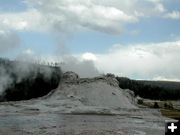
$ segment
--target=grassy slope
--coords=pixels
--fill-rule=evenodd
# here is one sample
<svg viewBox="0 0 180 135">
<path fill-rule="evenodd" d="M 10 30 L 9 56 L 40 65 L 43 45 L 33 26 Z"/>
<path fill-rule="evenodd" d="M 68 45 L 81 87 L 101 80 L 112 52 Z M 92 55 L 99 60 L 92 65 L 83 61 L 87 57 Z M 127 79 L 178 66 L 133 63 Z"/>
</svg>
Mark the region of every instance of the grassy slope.
<svg viewBox="0 0 180 135">
<path fill-rule="evenodd" d="M 167 117 L 180 120 L 180 111 L 175 110 L 161 109 L 161 111 L 162 115 Z"/>
</svg>

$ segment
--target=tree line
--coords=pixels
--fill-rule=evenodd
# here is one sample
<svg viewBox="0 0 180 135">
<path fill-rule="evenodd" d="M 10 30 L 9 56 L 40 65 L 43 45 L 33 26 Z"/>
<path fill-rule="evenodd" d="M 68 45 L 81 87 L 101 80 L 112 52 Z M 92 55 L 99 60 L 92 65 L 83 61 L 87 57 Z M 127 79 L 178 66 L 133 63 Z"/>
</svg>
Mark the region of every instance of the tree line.
<svg viewBox="0 0 180 135">
<path fill-rule="evenodd" d="M 128 78 L 124 77 L 116 77 L 116 78 L 119 82 L 119 87 L 123 89 L 128 89 L 132 90 L 135 94 L 136 96 L 140 96 L 140 97 L 149 99 L 158 100 L 176 100 L 180 99 L 180 82 L 176 82 L 160 81 L 154 81 L 136 80 L 132 80 Z"/>
<path fill-rule="evenodd" d="M 52 90 L 58 87 L 62 74 L 60 67 L 37 64 L 27 62 L 13 61 L 6 59 L 0 58 L 0 85 L 6 85 L 0 95 L 0 101 L 11 101 L 26 100 L 43 96 L 50 92 Z M 9 78 L 6 81 L 5 78 Z"/>
</svg>

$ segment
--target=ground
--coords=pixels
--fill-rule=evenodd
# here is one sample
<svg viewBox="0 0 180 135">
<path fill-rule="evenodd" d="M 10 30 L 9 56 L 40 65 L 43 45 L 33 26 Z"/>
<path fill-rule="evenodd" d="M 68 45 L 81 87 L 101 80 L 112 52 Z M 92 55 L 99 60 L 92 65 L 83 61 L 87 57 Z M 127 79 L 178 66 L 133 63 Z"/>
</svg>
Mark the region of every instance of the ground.
<svg viewBox="0 0 180 135">
<path fill-rule="evenodd" d="M 162 116 L 159 109 L 141 108 L 138 107 L 133 98 L 132 93 L 128 93 L 128 91 L 123 90 L 118 87 L 118 81 L 112 76 L 107 76 L 99 77 L 88 79 L 80 79 L 75 75 L 71 73 L 69 78 L 67 74 L 60 84 L 60 86 L 46 96 L 36 99 L 32 99 L 27 101 L 7 102 L 0 103 L 0 135 L 10 134 L 15 135 L 164 135 L 165 131 L 165 122 L 168 118 Z"/>
<path fill-rule="evenodd" d="M 79 115 L 51 113 L 45 113 L 37 114 L 33 113 L 27 114 L 20 114 L 16 113 L 18 114 L 6 114 L 0 115 L 0 134 L 2 135 L 6 134 L 19 135 L 39 135 L 37 134 L 46 135 L 164 135 L 165 130 L 164 129 L 164 123 L 159 121 L 160 120 L 150 119 L 136 118 L 118 115 L 114 116 L 115 115 Z"/>
</svg>

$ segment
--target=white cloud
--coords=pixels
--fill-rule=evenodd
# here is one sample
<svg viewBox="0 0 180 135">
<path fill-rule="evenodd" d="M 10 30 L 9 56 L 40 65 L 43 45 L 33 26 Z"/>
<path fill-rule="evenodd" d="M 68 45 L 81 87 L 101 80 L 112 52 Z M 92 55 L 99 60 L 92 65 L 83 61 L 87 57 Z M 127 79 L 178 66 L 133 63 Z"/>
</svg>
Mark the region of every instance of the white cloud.
<svg viewBox="0 0 180 135">
<path fill-rule="evenodd" d="M 22 51 L 22 52 L 17 55 L 15 59 L 21 61 L 31 62 L 35 62 L 41 59 L 37 58 L 40 57 L 34 52 L 35 51 L 29 48 Z"/>
<path fill-rule="evenodd" d="M 87 2 L 79 1 L 75 2 L 71 1 L 62 1 L 54 0 L 43 4 L 43 6 L 41 5 L 39 6 L 38 10 L 52 21 L 49 22 L 54 29 L 60 31 L 70 31 L 77 28 L 81 28 L 81 27 L 90 29 L 103 32 L 110 33 L 120 33 L 122 29 L 123 28 L 121 28 L 124 23 L 132 23 L 137 21 L 138 19 L 134 16 L 127 14 L 123 11 L 122 10 L 112 6 L 106 6 L 95 4 L 91 1 Z M 44 6 L 46 4 L 49 6 Z"/>
<path fill-rule="evenodd" d="M 158 81 L 173 81 L 180 82 L 180 78 L 167 78 L 162 76 L 158 76 L 154 78 L 153 79 L 153 80 Z"/>
<path fill-rule="evenodd" d="M 137 0 L 128 0 L 124 1 L 114 0 L 108 1 L 110 0 L 90 0 L 86 1 L 82 0 L 55 0 L 47 1 L 39 0 L 38 2 L 35 0 L 28 0 L 29 3 L 35 7 L 39 12 L 47 17 L 51 20 L 51 24 L 52 26 L 55 30 L 64 31 L 71 29 L 81 28 L 81 27 L 90 29 L 102 32 L 113 34 L 117 34 L 121 33 L 124 26 L 128 23 L 134 23 L 139 21 L 140 17 L 148 16 L 153 15 L 157 15 L 165 11 L 163 4 L 159 1 L 151 1 L 143 0 L 145 1 Z"/>
<path fill-rule="evenodd" d="M 84 53 L 82 56 L 82 60 L 92 61 L 96 61 L 97 59 L 97 57 L 92 53 L 86 52 L 88 53 Z"/>
<path fill-rule="evenodd" d="M 152 16 L 160 14 L 165 11 L 162 0 L 143 0 L 145 1 L 137 0 L 128 0 L 124 1 L 114 0 L 90 0 L 86 1 L 82 0 L 50 0 L 52 1 L 44 0 L 27 0 L 25 1 L 29 8 L 25 11 L 14 13 L 0 13 L 0 22 L 1 26 L 6 27 L 17 30 L 21 30 L 50 31 L 64 33 L 71 32 L 84 29 L 85 28 L 106 33 L 117 34 L 121 33 L 125 25 L 129 23 L 135 23 L 139 21 L 141 17 Z"/>
<path fill-rule="evenodd" d="M 23 54 L 30 55 L 34 55 L 34 51 L 33 50 L 29 48 L 29 49 L 24 50 L 23 53 Z"/>
<path fill-rule="evenodd" d="M 0 27 L 3 28 L 14 30 L 22 31 L 23 30 L 29 30 L 29 31 L 33 30 L 37 31 L 39 30 L 43 31 L 44 27 L 44 25 L 42 28 L 43 22 L 44 21 L 42 16 L 41 15 L 38 11 L 34 9 L 31 9 L 23 12 L 13 13 L 0 13 Z"/>
<path fill-rule="evenodd" d="M 180 41 L 175 41 L 177 42 L 169 42 L 157 43 L 147 44 L 125 45 L 114 45 L 107 54 L 93 54 L 98 58 L 94 62 L 98 70 L 105 73 L 109 72 L 118 75 L 141 79 L 151 79 L 155 78 L 159 76 L 163 77 L 167 79 L 177 78 L 180 79 L 180 71 L 179 73 L 180 66 L 180 62 L 179 64 L 180 58 Z"/>
<path fill-rule="evenodd" d="M 158 5 L 157 3 L 155 9 L 160 12 L 162 12 L 162 13 L 166 11 L 166 10 L 163 5 L 162 3 L 158 3 Z"/>
<path fill-rule="evenodd" d="M 164 17 L 166 18 L 175 19 L 177 19 L 175 20 L 180 19 L 180 12 L 178 11 L 173 11 L 169 13 L 167 13 Z"/>
<path fill-rule="evenodd" d="M 151 2 L 158 3 L 162 1 L 163 0 L 146 0 Z"/>
</svg>

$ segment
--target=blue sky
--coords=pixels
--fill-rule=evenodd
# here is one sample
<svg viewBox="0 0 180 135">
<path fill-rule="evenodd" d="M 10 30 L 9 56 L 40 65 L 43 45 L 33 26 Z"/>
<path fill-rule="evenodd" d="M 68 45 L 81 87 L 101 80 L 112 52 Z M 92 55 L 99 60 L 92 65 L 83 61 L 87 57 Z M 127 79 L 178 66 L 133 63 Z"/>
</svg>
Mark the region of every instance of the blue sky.
<svg viewBox="0 0 180 135">
<path fill-rule="evenodd" d="M 72 34 L 68 40 L 67 38 L 66 44 L 69 49 L 72 53 L 81 53 L 85 52 L 102 53 L 106 52 L 111 46 L 117 43 L 124 44 L 124 45 L 128 44 L 145 43 L 150 43 L 168 41 L 174 40 L 174 38 L 178 38 L 180 34 L 180 21 L 178 20 L 170 20 L 162 18 L 147 18 L 149 19 L 144 19 L 139 23 L 135 24 L 127 25 L 125 29 L 126 32 L 122 34 L 118 35 L 112 35 L 95 31 L 90 31 L 75 33 Z M 28 32 L 24 31 L 26 32 L 18 32 L 18 34 L 22 40 L 23 48 L 21 49 L 31 48 L 35 50 L 39 53 L 52 54 L 56 49 L 56 45 L 57 43 L 53 40 L 54 38 L 52 35 L 44 33 L 36 32 Z M 135 32 L 135 34 L 132 33 Z"/>
<path fill-rule="evenodd" d="M 121 69 L 124 65 L 120 64 L 131 65 L 132 63 L 125 62 L 128 60 L 135 55 L 138 56 L 137 61 L 141 61 L 143 57 L 150 59 L 149 53 L 154 53 L 155 50 L 159 49 L 158 56 L 153 56 L 154 57 L 161 58 L 159 56 L 163 56 L 167 48 L 176 47 L 170 50 L 178 50 L 180 37 L 180 1 L 176 0 L 129 0 L 125 1 L 111 0 L 99 1 L 91 0 L 87 2 L 80 0 L 75 1 L 71 0 L 67 1 L 63 0 L 54 0 L 50 1 L 38 0 L 1 0 L 0 3 L 0 51 L 2 57 L 16 58 L 22 55 L 30 55 L 38 57 L 47 57 L 57 55 L 64 51 L 79 58 L 76 59 L 91 60 L 94 62 L 96 68 L 104 72 L 111 72 L 119 75 L 122 70 L 122 75 L 129 76 L 135 78 L 165 78 L 180 79 L 180 75 L 174 74 L 175 66 L 166 72 L 158 74 L 159 69 L 157 63 L 153 63 L 153 68 L 142 72 L 148 72 L 146 73 L 139 73 L 139 67 L 136 69 L 128 69 L 130 70 Z M 162 57 L 161 60 L 164 67 L 169 64 L 167 60 L 171 58 L 179 61 L 179 55 L 177 56 L 177 52 L 173 52 L 165 59 Z M 109 67 L 104 63 L 108 63 L 109 56 L 115 59 L 114 53 L 118 57 L 124 57 L 118 64 L 112 63 L 113 67 Z M 11 39 L 16 41 L 15 44 L 11 44 Z M 102 69 L 101 64 L 108 69 Z M 138 49 L 145 52 L 133 51 Z M 130 53 L 133 56 L 129 56 Z M 176 65 L 178 68 L 180 65 Z"/>
<path fill-rule="evenodd" d="M 27 8 L 26 4 L 19 0 L 1 0 L 0 3 L 1 7 L 0 5 L 0 11 L 3 12 L 17 12 L 22 11 L 27 9 Z"/>
</svg>

